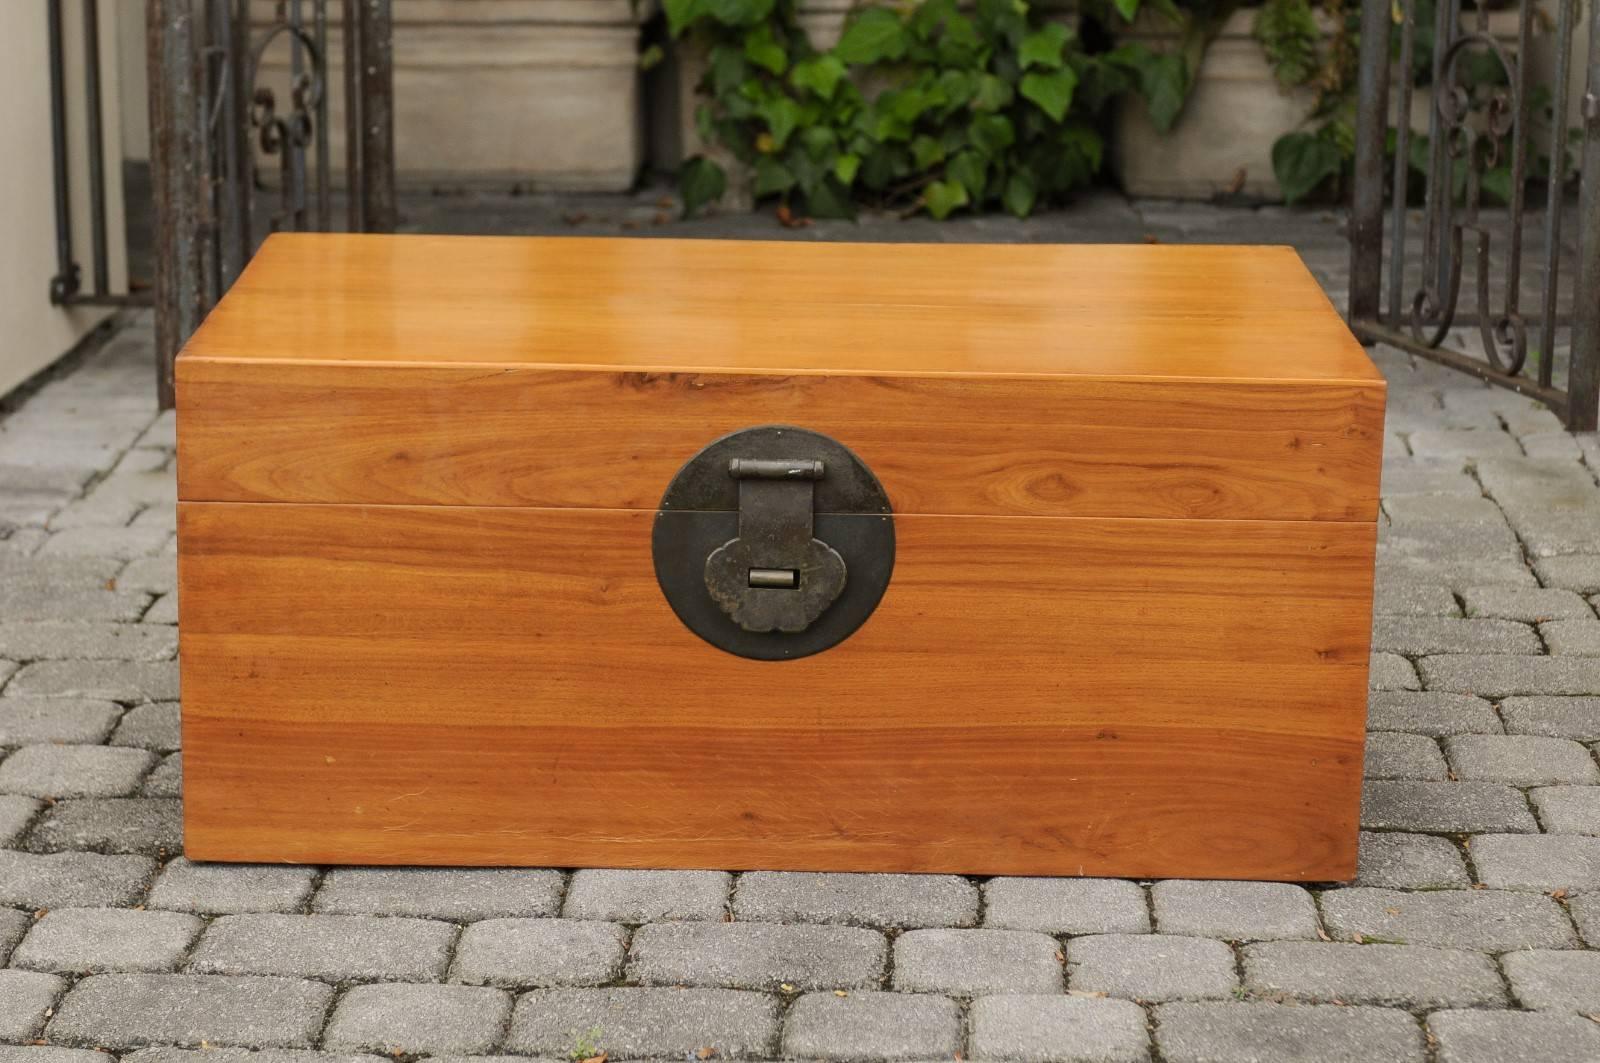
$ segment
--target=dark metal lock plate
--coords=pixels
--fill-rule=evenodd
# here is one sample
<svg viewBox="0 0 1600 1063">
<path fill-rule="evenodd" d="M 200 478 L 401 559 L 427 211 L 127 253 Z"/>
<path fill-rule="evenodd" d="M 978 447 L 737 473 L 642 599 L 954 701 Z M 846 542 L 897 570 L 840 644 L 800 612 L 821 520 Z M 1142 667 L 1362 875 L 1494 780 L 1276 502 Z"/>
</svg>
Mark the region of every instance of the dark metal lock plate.
<svg viewBox="0 0 1600 1063">
<path fill-rule="evenodd" d="M 880 483 L 853 452 L 828 436 L 789 426 L 765 426 L 739 431 L 711 443 L 681 469 L 664 494 L 652 534 L 657 579 L 673 611 L 696 634 L 727 652 L 762 660 L 793 659 L 828 649 L 850 635 L 872 614 L 888 585 L 894 562 L 894 532 L 890 506 Z"/>
</svg>

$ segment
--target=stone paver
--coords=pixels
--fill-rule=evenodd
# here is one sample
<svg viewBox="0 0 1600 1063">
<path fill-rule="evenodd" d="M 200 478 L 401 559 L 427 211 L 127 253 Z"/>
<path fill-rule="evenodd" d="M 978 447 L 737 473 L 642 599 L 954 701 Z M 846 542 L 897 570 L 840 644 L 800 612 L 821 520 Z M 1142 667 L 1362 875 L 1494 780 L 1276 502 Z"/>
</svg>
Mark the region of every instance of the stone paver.
<svg viewBox="0 0 1600 1063">
<path fill-rule="evenodd" d="M 1447 890 L 1409 893 L 1393 890 L 1358 887 L 1324 892 L 1321 897 L 1321 909 L 1329 934 L 1338 940 L 1423 945 L 1497 952 L 1525 948 L 1566 948 L 1576 944 L 1567 916 L 1553 899 L 1535 894 L 1488 890 Z"/>
<path fill-rule="evenodd" d="M 150 907 L 197 913 L 220 915 L 260 912 L 287 912 L 299 910 L 312 893 L 317 871 L 309 867 L 194 863 L 180 857 L 167 863 L 151 891 Z"/>
<path fill-rule="evenodd" d="M 1423 1034 L 1415 1019 L 1404 1011 L 1361 1006 L 1293 1005 L 1269 1003 L 1174 1003 L 1156 1008 L 1156 1042 L 1166 1063 L 1213 1063 L 1224 1060 L 1246 1063 L 1273 1063 L 1288 1059 L 1310 1063 L 1419 1063 L 1424 1059 Z"/>
<path fill-rule="evenodd" d="M 103 974 L 86 977 L 76 984 L 61 1003 L 46 1032 L 52 1042 L 67 1045 L 131 1048 L 153 1043 L 182 1046 L 227 1045 L 270 1048 L 311 1046 L 319 1032 L 334 990 L 318 981 L 254 977 L 212 977 L 176 974 Z"/>
<path fill-rule="evenodd" d="M 765 989 L 785 987 L 802 990 L 867 988 L 881 983 L 887 960 L 887 945 L 882 933 L 865 928 L 841 926 L 793 926 L 752 923 L 697 923 L 657 923 L 640 928 L 633 935 L 628 966 L 629 979 L 639 984 Z"/>
<path fill-rule="evenodd" d="M 933 926 L 970 926 L 976 923 L 978 910 L 978 889 L 957 875 L 883 875 L 749 872 L 739 877 L 733 904 L 735 918 L 765 921 L 835 922 L 868 926 L 913 928 Z"/>
<path fill-rule="evenodd" d="M 719 920 L 723 917 L 732 881 L 730 873 L 716 871 L 667 871 L 582 869 L 575 872 L 568 887 L 562 914 L 571 919 L 602 920 L 633 924 L 665 920 Z"/>
<path fill-rule="evenodd" d="M 336 868 L 327 872 L 313 900 L 313 909 L 320 913 L 345 914 L 403 915 L 462 921 L 523 916 L 554 916 L 559 906 L 563 876 L 554 870 L 419 868 Z"/>
<path fill-rule="evenodd" d="M 1215 937 L 1230 940 L 1252 940 L 1317 937 L 1317 911 L 1309 894 L 1300 887 L 1278 883 L 1240 882 L 1202 882 L 1170 880 L 1156 883 L 1152 890 L 1156 929 L 1163 934 Z"/>
<path fill-rule="evenodd" d="M 1027 1063 L 1143 1063 L 1150 1058 L 1145 1012 L 1127 1000 L 1031 995 L 982 997 L 971 1004 L 969 1044 L 972 1058 L 1014 1060 Z"/>
<path fill-rule="evenodd" d="M 627 935 L 620 925 L 595 921 L 563 919 L 506 919 L 481 921 L 465 927 L 457 946 L 449 978 L 462 983 L 518 988 L 598 985 L 613 981 L 622 973 Z"/>
<path fill-rule="evenodd" d="M 1327 943 L 1321 942 L 1266 942 L 1246 946 L 1242 952 L 1246 986 L 1254 996 L 1322 1003 L 1366 1004 L 1410 1008 L 1501 1006 L 1506 1001 L 1503 983 L 1490 957 L 1476 952 L 1408 945 Z"/>
<path fill-rule="evenodd" d="M 1501 962 L 1515 998 L 1526 1007 L 1543 1010 L 1575 1011 L 1587 1014 L 1600 1013 L 1600 953 L 1589 951 L 1526 950 L 1506 954 Z"/>
<path fill-rule="evenodd" d="M 1063 991 L 1063 954 L 1055 939 L 1035 932 L 981 929 L 948 930 L 927 929 L 904 932 L 895 942 L 893 957 L 893 988 L 909 992 L 942 992 L 960 996 L 979 996 L 1003 993 L 1042 993 Z"/>
<path fill-rule="evenodd" d="M 221 917 L 211 924 L 194 951 L 189 969 L 199 973 L 234 975 L 265 974 L 344 980 L 427 981 L 443 976 L 457 928 L 444 922 L 412 918 L 322 915 L 247 914 Z"/>
<path fill-rule="evenodd" d="M 1132 881 L 1107 879 L 995 878 L 984 885 L 983 894 L 985 903 L 984 926 L 1002 929 L 1033 930 L 1053 934 L 1147 934 L 1151 928 L 1145 891 Z"/>
<path fill-rule="evenodd" d="M 1569 1063 L 1573 1061 L 1600 1059 L 1600 1024 L 1576 1016 L 1541 1013 L 1474 1011 L 1437 1011 L 1427 1018 L 1428 1030 L 1437 1038 L 1439 1063 Z"/>
<path fill-rule="evenodd" d="M 84 908 L 52 909 L 34 924 L 12 955 L 11 966 L 31 970 L 67 973 L 99 973 L 109 971 L 154 972 L 175 970 L 183 961 L 189 948 L 202 930 L 202 922 L 194 916 L 171 912 Z"/>
<path fill-rule="evenodd" d="M 465 986 L 392 984 L 355 986 L 341 997 L 321 1041 L 326 1048 L 347 1051 L 376 1051 L 391 1055 L 455 1053 L 471 1054 L 491 1051 L 499 1042 L 512 1005 L 510 995 L 495 989 Z"/>
<path fill-rule="evenodd" d="M 359 868 L 195 864 L 181 857 L 173 415 L 158 415 L 149 387 L 151 326 L 138 315 L 102 349 L 0 415 L 0 962 L 1 1063 L 94 1063 L 83 1049 L 105 1046 L 129 1063 L 378 1063 L 394 1055 L 452 1063 L 584 1058 L 951 1059 L 1357 1063 L 1565 1059 L 1589 1057 L 1600 930 L 1600 442 L 1568 436 L 1539 404 L 1382 345 L 1369 350 L 1390 381 L 1358 879 L 1352 887 L 968 876 L 699 871 Z M 1297 244 L 1342 307 L 1348 256 L 1335 212 L 1140 203 L 1094 193 L 1068 213 L 939 225 L 877 218 L 787 232 L 766 216 L 726 214 L 684 228 L 719 235 L 965 240 L 1251 240 Z M 593 214 L 648 222 L 660 208 L 647 196 L 594 201 Z M 518 199 L 563 233 L 561 198 Z"/>
<path fill-rule="evenodd" d="M 1446 839 L 1419 834 L 1362 832 L 1360 836 L 1357 885 L 1405 889 L 1434 889 L 1469 886 L 1471 880 L 1460 852 Z"/>
<path fill-rule="evenodd" d="M 727 989 L 617 988 L 603 989 L 536 990 L 518 998 L 504 1047 L 517 1053 L 579 1059 L 583 1050 L 617 1059 L 692 1057 L 707 1049 L 707 1058 L 764 1058 L 776 1052 L 779 1028 L 777 1000 L 763 993 Z"/>
<path fill-rule="evenodd" d="M 786 1015 L 782 1037 L 782 1052 L 791 1058 L 833 1060 L 921 1060 L 951 1058 L 960 1050 L 962 1025 L 960 1011 L 955 1001 L 934 995 L 873 992 L 807 994 L 795 1001 Z"/>
<path fill-rule="evenodd" d="M 1074 938 L 1066 944 L 1069 989 L 1146 1002 L 1224 998 L 1238 986 L 1233 950 L 1224 942 L 1211 939 L 1160 934 L 1148 935 L 1090 935 Z"/>
</svg>

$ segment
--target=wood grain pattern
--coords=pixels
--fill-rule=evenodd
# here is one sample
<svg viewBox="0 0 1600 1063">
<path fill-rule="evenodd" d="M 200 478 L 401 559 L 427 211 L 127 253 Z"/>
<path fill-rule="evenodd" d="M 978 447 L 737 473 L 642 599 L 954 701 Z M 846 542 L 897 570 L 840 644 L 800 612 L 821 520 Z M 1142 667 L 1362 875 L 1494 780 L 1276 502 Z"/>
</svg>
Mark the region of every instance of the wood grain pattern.
<svg viewBox="0 0 1600 1063">
<path fill-rule="evenodd" d="M 713 438 L 758 423 L 792 423 L 828 434 L 852 447 L 880 477 L 899 513 L 1279 519 L 1374 520 L 1377 511 L 1384 391 L 1371 385 L 1201 382 L 607 373 L 511 367 L 492 372 L 460 367 L 411 368 L 308 364 L 286 372 L 282 365 L 186 359 L 179 371 L 180 498 L 196 500 L 654 509 L 679 466 Z"/>
<path fill-rule="evenodd" d="M 648 511 L 269 504 L 180 504 L 186 848 L 194 860 L 776 868 L 1335 880 L 1354 874 L 1375 527 L 1371 523 L 901 516 L 896 576 L 874 618 L 838 648 L 798 662 L 754 663 L 708 648 L 680 625 L 660 596 L 651 571 Z"/>
<path fill-rule="evenodd" d="M 791 374 L 1085 376 L 1113 379 L 1304 380 L 1381 384 L 1381 378 L 1293 249 L 1283 247 L 1105 245 L 912 245 L 588 238 L 527 238 L 281 234 L 272 236 L 188 344 L 186 357 L 429 365 L 585 367 L 648 372 L 741 372 Z"/>
</svg>

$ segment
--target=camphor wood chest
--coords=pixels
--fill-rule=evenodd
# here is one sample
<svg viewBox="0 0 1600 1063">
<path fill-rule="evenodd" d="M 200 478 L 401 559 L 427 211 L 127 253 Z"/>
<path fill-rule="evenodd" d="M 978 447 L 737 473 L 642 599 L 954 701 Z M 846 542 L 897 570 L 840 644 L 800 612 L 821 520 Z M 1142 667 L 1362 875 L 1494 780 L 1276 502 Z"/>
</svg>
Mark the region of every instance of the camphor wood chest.
<svg viewBox="0 0 1600 1063">
<path fill-rule="evenodd" d="M 856 245 L 697 241 L 275 235 L 179 357 L 180 584 L 187 855 L 198 860 L 844 870 L 1339 880 L 1354 875 L 1384 394 L 1380 377 L 1292 250 L 1270 247 Z M 821 579 L 832 594 L 812 620 L 775 615 Z"/>
</svg>

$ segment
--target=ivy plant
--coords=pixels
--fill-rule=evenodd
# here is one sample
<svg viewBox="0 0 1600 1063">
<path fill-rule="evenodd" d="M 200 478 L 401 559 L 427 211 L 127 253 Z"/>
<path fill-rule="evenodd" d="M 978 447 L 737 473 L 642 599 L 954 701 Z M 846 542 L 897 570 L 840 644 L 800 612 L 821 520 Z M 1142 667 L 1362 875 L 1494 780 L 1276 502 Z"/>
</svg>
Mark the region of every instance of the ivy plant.
<svg viewBox="0 0 1600 1063">
<path fill-rule="evenodd" d="M 1091 180 L 1101 167 L 1104 143 L 1097 121 L 1114 96 L 1136 84 L 1149 54 L 1138 48 L 1091 55 L 1071 27 L 1027 0 L 930 0 L 898 7 L 864 6 L 851 13 L 836 46 L 818 52 L 798 24 L 794 0 L 664 0 L 670 31 L 676 37 L 694 36 L 708 58 L 696 122 L 703 141 L 719 145 L 750 174 L 756 198 L 775 198 L 794 215 L 850 218 L 862 204 L 943 218 L 959 210 L 1003 209 L 1024 217 L 1042 204 L 1059 201 Z M 704 155 L 689 158 L 679 172 L 686 214 L 722 197 L 731 178 L 721 161 Z"/>
</svg>

